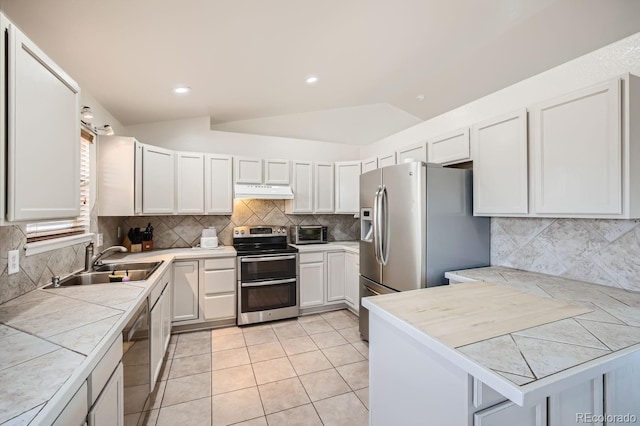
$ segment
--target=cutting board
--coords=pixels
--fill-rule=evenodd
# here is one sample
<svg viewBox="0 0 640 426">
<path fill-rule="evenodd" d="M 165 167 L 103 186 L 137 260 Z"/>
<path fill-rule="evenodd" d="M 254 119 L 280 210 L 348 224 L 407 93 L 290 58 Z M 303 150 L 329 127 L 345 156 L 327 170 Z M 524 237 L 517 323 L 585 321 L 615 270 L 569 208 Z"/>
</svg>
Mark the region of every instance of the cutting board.
<svg viewBox="0 0 640 426">
<path fill-rule="evenodd" d="M 376 297 L 372 301 L 378 306 L 429 335 L 454 348 L 544 324 L 591 312 L 591 309 L 572 305 L 552 299 L 538 296 L 497 284 L 484 282 L 471 282 L 467 283 L 451 285 L 398 293 Z"/>
</svg>

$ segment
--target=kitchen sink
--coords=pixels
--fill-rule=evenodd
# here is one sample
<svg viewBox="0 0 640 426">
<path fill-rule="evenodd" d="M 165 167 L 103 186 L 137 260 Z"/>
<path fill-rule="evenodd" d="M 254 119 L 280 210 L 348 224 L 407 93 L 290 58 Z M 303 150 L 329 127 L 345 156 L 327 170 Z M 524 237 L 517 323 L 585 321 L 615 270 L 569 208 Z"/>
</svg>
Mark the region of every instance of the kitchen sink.
<svg viewBox="0 0 640 426">
<path fill-rule="evenodd" d="M 105 264 L 100 266 L 93 272 L 79 272 L 60 280 L 59 287 L 66 287 L 80 285 L 103 284 L 107 284 L 111 283 L 109 276 L 116 273 L 119 275 L 125 275 L 129 277 L 129 282 L 142 281 L 147 279 L 163 262 L 139 263 L 121 263 Z M 43 287 L 46 289 L 56 288 L 53 284 Z"/>
</svg>

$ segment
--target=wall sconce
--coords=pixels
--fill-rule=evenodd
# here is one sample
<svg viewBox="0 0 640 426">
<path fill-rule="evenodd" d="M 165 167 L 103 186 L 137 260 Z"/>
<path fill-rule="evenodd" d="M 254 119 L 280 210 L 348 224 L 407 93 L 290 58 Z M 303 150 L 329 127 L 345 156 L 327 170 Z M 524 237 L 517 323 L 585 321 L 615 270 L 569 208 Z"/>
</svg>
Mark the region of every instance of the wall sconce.
<svg viewBox="0 0 640 426">
<path fill-rule="evenodd" d="M 94 118 L 93 112 L 89 106 L 82 106 L 81 111 L 81 116 L 83 120 L 90 120 Z"/>
<path fill-rule="evenodd" d="M 115 133 L 111 126 L 108 124 L 105 125 L 100 127 L 94 127 L 93 129 L 96 134 L 100 136 L 104 135 L 105 136 L 113 136 Z"/>
</svg>

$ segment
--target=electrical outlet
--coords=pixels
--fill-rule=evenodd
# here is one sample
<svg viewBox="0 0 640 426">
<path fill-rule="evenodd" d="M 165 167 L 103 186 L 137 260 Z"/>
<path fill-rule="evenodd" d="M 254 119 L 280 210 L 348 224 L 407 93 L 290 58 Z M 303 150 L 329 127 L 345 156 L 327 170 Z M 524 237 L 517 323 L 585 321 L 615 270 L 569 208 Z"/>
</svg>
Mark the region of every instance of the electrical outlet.
<svg viewBox="0 0 640 426">
<path fill-rule="evenodd" d="M 99 247 L 103 246 L 103 233 L 98 233 L 97 235 L 97 239 L 96 243 L 97 247 Z"/>
<path fill-rule="evenodd" d="M 8 274 L 14 274 L 19 272 L 19 251 L 17 250 L 11 250 L 9 251 L 8 252 Z"/>
</svg>

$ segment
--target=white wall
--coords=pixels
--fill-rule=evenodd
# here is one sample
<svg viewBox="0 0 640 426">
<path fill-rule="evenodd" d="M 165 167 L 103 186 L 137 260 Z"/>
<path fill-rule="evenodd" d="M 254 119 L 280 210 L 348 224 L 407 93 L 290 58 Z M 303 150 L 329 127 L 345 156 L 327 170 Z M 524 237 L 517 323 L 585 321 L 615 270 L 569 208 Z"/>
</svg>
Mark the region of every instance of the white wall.
<svg viewBox="0 0 640 426">
<path fill-rule="evenodd" d="M 378 141 L 361 149 L 361 159 L 393 151 L 403 146 L 419 142 L 496 116 L 552 98 L 565 93 L 600 82 L 627 72 L 640 75 L 640 32 L 629 37 L 522 81 L 407 129 Z M 473 79 L 473 70 L 469 70 L 468 78 Z"/>
<path fill-rule="evenodd" d="M 135 125 L 126 127 L 123 132 L 118 134 L 134 137 L 143 143 L 164 147 L 176 150 L 203 152 L 269 158 L 329 161 L 350 160 L 359 158 L 360 151 L 358 146 L 336 143 L 269 136 L 235 133 L 211 130 L 209 116 L 196 118 Z"/>
</svg>

